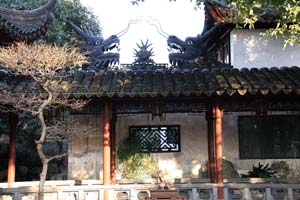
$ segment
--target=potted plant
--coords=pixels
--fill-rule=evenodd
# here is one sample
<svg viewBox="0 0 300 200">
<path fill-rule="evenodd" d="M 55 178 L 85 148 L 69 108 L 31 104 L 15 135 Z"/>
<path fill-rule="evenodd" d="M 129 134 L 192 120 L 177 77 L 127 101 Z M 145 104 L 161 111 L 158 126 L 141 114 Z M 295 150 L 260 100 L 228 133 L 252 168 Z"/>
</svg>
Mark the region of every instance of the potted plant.
<svg viewBox="0 0 300 200">
<path fill-rule="evenodd" d="M 157 161 L 149 153 L 141 152 L 140 150 L 140 146 L 139 142 L 135 138 L 127 137 L 120 145 L 118 149 L 119 168 L 123 178 L 128 180 L 129 179 L 133 180 L 149 178 L 154 178 L 158 184 L 158 188 L 156 189 L 150 190 L 150 196 L 145 199 L 150 199 L 155 198 L 159 199 L 164 198 L 180 198 L 178 194 L 179 190 L 171 186 L 171 184 L 167 181 L 165 179 L 161 170 L 159 170 Z M 145 177 L 146 174 L 150 177 Z"/>
<path fill-rule="evenodd" d="M 129 137 L 127 137 L 120 145 L 118 149 L 118 153 L 119 169 L 121 173 L 122 179 L 140 179 L 144 180 L 148 178 L 154 178 L 156 175 L 158 171 L 158 166 L 157 162 L 150 154 L 150 153 L 141 152 L 139 143 L 136 139 Z"/>
</svg>

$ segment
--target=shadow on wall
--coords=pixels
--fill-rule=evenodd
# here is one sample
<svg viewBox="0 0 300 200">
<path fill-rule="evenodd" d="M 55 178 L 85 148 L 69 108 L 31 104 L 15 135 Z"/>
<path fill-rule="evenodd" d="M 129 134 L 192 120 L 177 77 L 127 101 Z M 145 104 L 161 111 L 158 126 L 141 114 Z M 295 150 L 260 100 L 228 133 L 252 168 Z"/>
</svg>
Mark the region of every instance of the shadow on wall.
<svg viewBox="0 0 300 200">
<path fill-rule="evenodd" d="M 300 59 L 298 55 L 300 54 L 300 48 L 298 44 L 292 47 L 290 46 L 283 48 L 283 42 L 280 38 L 276 40 L 262 35 L 264 32 L 264 30 L 240 30 L 233 30 L 231 34 L 231 60 L 234 66 L 234 67 L 241 68 L 245 67 L 252 68 L 272 67 L 293 66 L 300 66 Z"/>
<path fill-rule="evenodd" d="M 256 64 L 260 57 L 264 57 L 268 56 L 268 58 L 269 62 L 273 63 L 274 61 L 274 55 L 270 56 L 268 52 L 264 51 L 265 47 L 269 46 L 270 45 L 270 41 L 266 38 L 259 34 L 255 34 L 253 35 L 249 35 L 244 38 L 243 45 L 244 43 L 246 57 L 245 61 L 247 65 L 253 65 L 254 68 Z"/>
<path fill-rule="evenodd" d="M 202 164 L 199 160 L 191 159 L 179 161 L 178 160 L 175 155 L 175 158 L 163 158 L 161 157 L 165 155 L 161 155 L 159 161 L 158 159 L 158 164 L 159 168 L 163 173 L 163 175 L 168 179 L 181 178 L 207 178 L 208 174 L 207 171 L 207 167 L 205 163 Z"/>
</svg>

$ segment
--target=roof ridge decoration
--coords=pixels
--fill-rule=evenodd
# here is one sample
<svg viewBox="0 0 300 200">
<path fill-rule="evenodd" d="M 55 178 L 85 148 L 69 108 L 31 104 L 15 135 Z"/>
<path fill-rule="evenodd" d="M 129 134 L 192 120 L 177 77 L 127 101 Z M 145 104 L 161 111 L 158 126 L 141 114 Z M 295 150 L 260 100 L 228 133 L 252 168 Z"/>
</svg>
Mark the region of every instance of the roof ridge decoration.
<svg viewBox="0 0 300 200">
<path fill-rule="evenodd" d="M 3 8 L 0 7 L 0 34 L 1 32 L 5 33 L 15 40 L 21 40 L 32 41 L 45 34 L 48 27 L 52 21 L 57 0 L 48 0 L 47 4 L 38 8 L 31 10 L 19 10 Z"/>
<path fill-rule="evenodd" d="M 154 55 L 153 49 L 152 47 L 149 51 L 148 47 L 149 49 L 152 45 L 153 44 L 148 42 L 150 41 L 147 39 L 145 43 L 144 43 L 142 39 L 140 46 L 137 42 L 136 44 L 140 50 L 134 49 L 134 57 L 136 58 L 133 64 L 150 64 L 154 63 L 154 61 L 151 57 L 155 56 Z"/>
<path fill-rule="evenodd" d="M 232 66 L 225 64 L 220 63 L 214 59 L 209 57 L 206 46 L 207 38 L 206 34 L 199 35 L 199 34 L 195 37 L 187 37 L 184 41 L 173 35 L 169 36 L 167 41 L 169 48 L 169 60 L 171 64 L 173 69 L 178 70 L 184 70 L 198 68 L 205 68 L 209 69 L 220 68 L 232 68 Z"/>
<path fill-rule="evenodd" d="M 81 47 L 82 51 L 88 55 L 90 63 L 84 67 L 83 65 L 83 70 L 94 71 L 105 70 L 110 68 L 114 69 L 119 62 L 119 48 L 120 40 L 117 35 L 112 35 L 106 39 L 99 35 L 95 35 L 91 30 L 85 27 L 81 29 L 81 28 L 77 26 L 72 22 L 68 20 L 67 23 L 76 33 L 84 42 Z"/>
<path fill-rule="evenodd" d="M 139 71 L 143 70 L 147 71 L 166 70 L 188 70 L 196 68 L 209 68 L 207 69 L 218 67 L 231 67 L 231 66 L 222 64 L 208 57 L 205 46 L 207 37 L 205 36 L 199 35 L 195 37 L 187 37 L 184 42 L 177 37 L 164 32 L 158 20 L 149 17 L 145 18 L 141 17 L 134 20 L 130 20 L 127 27 L 116 35 L 111 35 L 109 38 L 105 39 L 101 36 L 95 35 L 87 28 L 81 28 L 77 26 L 71 21 L 67 21 L 67 23 L 77 34 L 77 35 L 83 39 L 84 43 L 81 48 L 89 56 L 90 62 L 89 64 L 83 67 L 83 70 L 95 71 L 116 70 L 128 70 Z M 136 55 L 135 54 L 136 60 L 130 65 L 119 65 L 119 51 L 120 37 L 126 33 L 131 25 L 140 21 L 146 21 L 150 26 L 155 26 L 157 30 L 163 37 L 167 38 L 167 43 L 170 48 L 169 59 L 172 67 L 170 67 L 163 64 L 158 65 L 150 58 L 153 54 L 152 50 L 147 50 L 151 45 L 148 40 L 145 43 L 141 40 L 141 45 L 137 44 L 140 49 L 138 50 L 135 49 Z"/>
</svg>

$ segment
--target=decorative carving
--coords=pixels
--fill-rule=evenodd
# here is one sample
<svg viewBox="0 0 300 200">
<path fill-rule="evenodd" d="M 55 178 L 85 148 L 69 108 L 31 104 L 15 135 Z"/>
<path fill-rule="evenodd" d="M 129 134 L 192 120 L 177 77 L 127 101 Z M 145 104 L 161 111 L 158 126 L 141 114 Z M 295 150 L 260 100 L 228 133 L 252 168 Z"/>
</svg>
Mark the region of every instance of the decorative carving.
<svg viewBox="0 0 300 200">
<path fill-rule="evenodd" d="M 201 38 L 200 36 L 194 38 L 192 37 L 187 37 L 184 41 L 180 39 L 176 36 L 173 35 L 168 37 L 167 41 L 169 48 L 170 46 L 169 60 L 172 65 L 191 64 L 196 63 L 198 58 L 199 59 L 203 57 L 205 53 L 205 49 L 200 46 L 197 45 Z"/>
<path fill-rule="evenodd" d="M 180 151 L 180 127 L 176 125 L 172 126 L 134 126 L 130 127 L 129 133 L 131 138 L 132 137 L 138 139 L 140 146 L 142 152 L 176 152 Z"/>
<path fill-rule="evenodd" d="M 195 37 L 187 37 L 184 41 L 180 39 L 176 36 L 172 35 L 168 37 L 167 42 L 169 47 L 169 61 L 174 69 L 178 70 L 196 68 L 232 68 L 231 65 L 219 62 L 213 58 L 212 59 L 206 50 L 207 42 L 207 33 L 203 35 L 198 35 Z"/>
<path fill-rule="evenodd" d="M 148 40 L 144 43 L 141 39 L 141 45 L 140 45 L 137 43 L 139 50 L 134 49 L 135 53 L 134 57 L 136 58 L 134 62 L 134 64 L 150 64 L 154 63 L 153 59 L 151 57 L 155 56 L 154 55 L 153 48 L 149 49 L 152 44 L 150 43 L 149 45 L 149 40 L 147 39 Z"/>
<path fill-rule="evenodd" d="M 109 38 L 105 39 L 102 36 L 94 35 L 89 29 L 85 28 L 82 29 L 80 28 L 70 21 L 66 21 L 70 26 L 77 34 L 79 36 L 83 39 L 85 43 L 81 47 L 84 52 L 87 52 L 90 59 L 90 63 L 89 65 L 84 67 L 85 70 L 92 70 L 97 71 L 102 69 L 106 69 L 109 67 L 113 68 L 115 64 L 119 63 L 119 49 L 118 47 L 120 43 L 119 37 L 116 35 L 111 35 Z"/>
</svg>

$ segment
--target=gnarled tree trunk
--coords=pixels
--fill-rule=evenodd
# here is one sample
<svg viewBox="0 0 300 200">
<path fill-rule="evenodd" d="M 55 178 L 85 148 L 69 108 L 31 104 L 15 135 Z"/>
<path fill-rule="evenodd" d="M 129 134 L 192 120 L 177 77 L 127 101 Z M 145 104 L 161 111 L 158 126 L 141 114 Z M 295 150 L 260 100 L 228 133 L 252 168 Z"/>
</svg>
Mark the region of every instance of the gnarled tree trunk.
<svg viewBox="0 0 300 200">
<path fill-rule="evenodd" d="M 37 151 L 42 163 L 42 170 L 40 174 L 40 179 L 38 193 L 38 200 L 43 200 L 44 198 L 44 185 L 46 178 L 48 167 L 48 161 L 45 156 L 43 152 L 43 144 L 39 143 L 36 144 Z"/>
<path fill-rule="evenodd" d="M 39 157 L 41 159 L 42 165 L 42 170 L 40 174 L 40 179 L 38 191 L 38 200 L 43 200 L 44 198 L 44 186 L 46 178 L 48 167 L 48 163 L 49 161 L 46 157 L 43 151 L 43 145 L 45 141 L 46 137 L 46 131 L 47 127 L 45 121 L 43 113 L 45 107 L 50 104 L 51 101 L 53 97 L 51 92 L 46 88 L 44 88 L 48 93 L 48 98 L 43 103 L 40 107 L 38 113 L 38 117 L 40 121 L 41 127 L 41 133 L 40 138 L 37 142 L 36 140 L 36 146 Z"/>
</svg>

